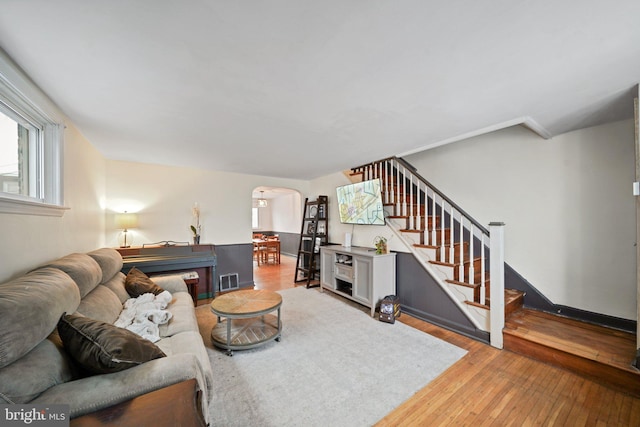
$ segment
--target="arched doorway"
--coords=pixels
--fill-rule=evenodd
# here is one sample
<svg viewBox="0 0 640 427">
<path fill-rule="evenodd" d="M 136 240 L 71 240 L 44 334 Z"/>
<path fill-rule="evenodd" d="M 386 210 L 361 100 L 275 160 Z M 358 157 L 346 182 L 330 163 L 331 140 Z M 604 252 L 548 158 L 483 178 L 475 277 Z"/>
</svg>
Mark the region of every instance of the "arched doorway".
<svg viewBox="0 0 640 427">
<path fill-rule="evenodd" d="M 252 192 L 252 232 L 270 235 L 278 234 L 281 242 L 281 254 L 287 256 L 296 256 L 302 217 L 302 197 L 299 191 L 287 188 L 263 186 L 258 186 Z"/>
</svg>

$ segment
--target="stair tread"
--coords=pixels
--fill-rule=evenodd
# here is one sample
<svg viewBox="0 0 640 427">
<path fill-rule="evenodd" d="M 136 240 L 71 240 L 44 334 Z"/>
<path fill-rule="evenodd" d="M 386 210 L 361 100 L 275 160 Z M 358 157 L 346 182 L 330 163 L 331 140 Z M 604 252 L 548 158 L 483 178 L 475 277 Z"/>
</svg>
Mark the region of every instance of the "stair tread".
<svg viewBox="0 0 640 427">
<path fill-rule="evenodd" d="M 413 246 L 417 248 L 435 249 L 439 249 L 440 247 L 441 246 L 434 245 L 422 244 L 414 243 Z"/>
<path fill-rule="evenodd" d="M 485 304 L 481 304 L 473 301 L 465 301 L 466 304 L 474 306 L 480 308 L 488 310 L 491 308 L 489 306 Z"/>
<path fill-rule="evenodd" d="M 476 288 L 481 286 L 481 284 L 472 284 L 465 282 L 449 279 L 447 279 L 446 282 L 457 285 L 473 288 Z"/>
<path fill-rule="evenodd" d="M 430 260 L 429 262 L 433 264 L 448 266 L 452 267 L 457 268 L 459 267 L 461 263 L 459 262 L 450 263 L 450 262 L 434 260 Z M 462 264 L 467 266 L 470 262 L 469 260 L 465 260 Z M 473 262 L 477 262 L 481 261 L 481 258 L 474 258 Z"/>
</svg>

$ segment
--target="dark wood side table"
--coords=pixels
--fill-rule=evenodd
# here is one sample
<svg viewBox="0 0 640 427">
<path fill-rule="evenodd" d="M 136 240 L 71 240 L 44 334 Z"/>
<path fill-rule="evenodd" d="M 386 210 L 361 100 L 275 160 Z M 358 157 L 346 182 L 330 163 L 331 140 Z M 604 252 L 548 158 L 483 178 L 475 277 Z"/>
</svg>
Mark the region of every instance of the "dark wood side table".
<svg viewBox="0 0 640 427">
<path fill-rule="evenodd" d="M 194 306 L 197 306 L 198 291 L 198 287 L 199 279 L 197 278 L 190 278 L 186 279 L 183 279 L 193 300 L 194 304 Z"/>
</svg>

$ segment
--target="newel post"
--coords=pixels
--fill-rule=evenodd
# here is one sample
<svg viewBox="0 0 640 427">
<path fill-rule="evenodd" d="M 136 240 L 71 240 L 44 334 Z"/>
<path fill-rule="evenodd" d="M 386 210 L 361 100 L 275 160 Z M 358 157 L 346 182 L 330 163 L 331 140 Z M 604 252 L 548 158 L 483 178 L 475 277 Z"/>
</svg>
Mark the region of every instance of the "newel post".
<svg viewBox="0 0 640 427">
<path fill-rule="evenodd" d="M 503 333 L 505 313 L 504 300 L 505 279 L 504 274 L 504 222 L 492 222 L 489 224 L 490 238 L 490 344 L 494 347 L 501 349 L 503 348 Z"/>
</svg>

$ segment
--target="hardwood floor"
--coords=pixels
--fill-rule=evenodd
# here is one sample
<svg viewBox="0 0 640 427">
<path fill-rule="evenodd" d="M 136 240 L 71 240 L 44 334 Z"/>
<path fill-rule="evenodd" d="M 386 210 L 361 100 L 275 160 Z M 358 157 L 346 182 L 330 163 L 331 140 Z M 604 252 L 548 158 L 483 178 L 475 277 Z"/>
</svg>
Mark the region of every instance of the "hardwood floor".
<svg viewBox="0 0 640 427">
<path fill-rule="evenodd" d="M 640 399 L 613 389 L 576 374 L 506 350 L 498 350 L 487 345 L 404 314 L 397 320 L 469 351 L 466 356 L 377 423 L 377 426 L 512 426 L 640 426 Z M 283 256 L 281 266 L 262 266 L 254 268 L 254 280 L 257 288 L 275 290 L 294 287 L 295 258 Z"/>
<path fill-rule="evenodd" d="M 288 288 L 292 288 L 296 286 L 304 285 L 303 283 L 295 284 L 294 279 L 296 262 L 296 258 L 289 256 L 281 255 L 281 264 L 262 264 L 258 267 L 256 262 L 254 260 L 254 281 L 256 289 L 265 289 L 275 291 Z"/>
</svg>

